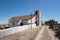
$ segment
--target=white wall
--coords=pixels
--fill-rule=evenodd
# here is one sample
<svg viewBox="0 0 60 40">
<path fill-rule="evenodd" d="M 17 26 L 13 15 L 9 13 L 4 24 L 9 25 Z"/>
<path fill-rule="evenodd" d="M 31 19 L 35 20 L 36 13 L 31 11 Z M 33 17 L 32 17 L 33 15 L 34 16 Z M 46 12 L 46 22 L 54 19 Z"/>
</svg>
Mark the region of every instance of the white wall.
<svg viewBox="0 0 60 40">
<path fill-rule="evenodd" d="M 20 32 L 24 30 L 30 29 L 31 27 L 31 23 L 30 25 L 26 25 L 22 26 L 14 27 L 6 29 L 0 30 L 0 38 L 2 38 L 2 37 L 10 35 L 15 33 Z M 36 25 L 34 24 L 32 24 L 32 28 L 36 28 Z"/>
<path fill-rule="evenodd" d="M 23 25 L 28 25 L 28 20 L 22 20 Z"/>
<path fill-rule="evenodd" d="M 22 20 L 21 19 L 18 23 L 19 26 L 20 24 Z"/>
<path fill-rule="evenodd" d="M 19 22 L 9 22 L 9 27 L 17 26 L 20 25 L 21 21 L 21 19 Z M 14 25 L 12 24 L 14 23 Z"/>
<path fill-rule="evenodd" d="M 13 22 L 9 22 L 9 27 L 17 26 L 18 24 L 18 22 Z M 14 23 L 14 25 L 12 24 Z"/>
<path fill-rule="evenodd" d="M 41 26 L 42 18 L 41 19 L 42 14 L 41 16 L 41 9 L 40 11 L 40 15 L 39 13 L 40 17 L 39 15 L 40 19 L 40 23 L 39 21 L 40 25 L 38 26 Z"/>
<path fill-rule="evenodd" d="M 35 20 L 36 22 L 35 17 L 35 16 L 31 19 L 29 20 L 24 20 L 22 21 L 24 25 L 26 25 L 30 23 L 31 23 L 31 20 L 32 20 L 32 23 L 35 24 Z"/>
<path fill-rule="evenodd" d="M 36 20 L 35 19 L 36 16 L 35 16 L 27 22 L 30 23 L 31 23 L 31 21 L 32 19 L 32 24 L 33 22 L 34 24 Z"/>
</svg>

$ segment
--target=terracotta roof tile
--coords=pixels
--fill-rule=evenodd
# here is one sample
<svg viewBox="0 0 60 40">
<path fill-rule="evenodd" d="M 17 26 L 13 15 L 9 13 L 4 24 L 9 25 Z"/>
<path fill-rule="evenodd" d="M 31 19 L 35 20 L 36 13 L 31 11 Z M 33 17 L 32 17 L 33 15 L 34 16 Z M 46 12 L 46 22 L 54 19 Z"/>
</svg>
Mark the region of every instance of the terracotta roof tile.
<svg viewBox="0 0 60 40">
<path fill-rule="evenodd" d="M 9 22 L 17 22 L 21 20 L 28 20 L 32 18 L 33 16 L 34 18 L 34 15 L 30 16 L 32 15 L 28 15 L 24 16 L 18 16 L 11 18 L 10 18 Z"/>
<path fill-rule="evenodd" d="M 3 28 L 8 27 L 9 24 L 0 24 L 0 28 Z"/>
</svg>

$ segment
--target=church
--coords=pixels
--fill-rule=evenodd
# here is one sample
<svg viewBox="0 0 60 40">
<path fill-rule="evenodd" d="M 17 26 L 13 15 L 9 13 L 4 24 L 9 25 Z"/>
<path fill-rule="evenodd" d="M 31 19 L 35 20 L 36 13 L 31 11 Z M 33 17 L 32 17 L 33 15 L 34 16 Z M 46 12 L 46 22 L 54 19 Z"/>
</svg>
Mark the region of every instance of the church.
<svg viewBox="0 0 60 40">
<path fill-rule="evenodd" d="M 19 16 L 13 17 L 9 19 L 9 27 L 21 26 L 26 25 L 32 24 L 36 24 L 36 26 L 40 26 L 39 25 L 41 26 L 41 12 L 38 10 L 37 9 L 34 13 L 34 14 L 29 15 Z"/>
</svg>

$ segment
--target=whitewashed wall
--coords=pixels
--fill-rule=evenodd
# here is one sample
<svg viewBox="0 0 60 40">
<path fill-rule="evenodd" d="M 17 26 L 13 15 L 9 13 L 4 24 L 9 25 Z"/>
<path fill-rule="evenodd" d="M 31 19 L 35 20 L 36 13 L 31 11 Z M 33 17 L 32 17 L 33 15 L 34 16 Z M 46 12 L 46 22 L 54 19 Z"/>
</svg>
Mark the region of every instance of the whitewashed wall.
<svg viewBox="0 0 60 40">
<path fill-rule="evenodd" d="M 21 19 L 19 22 L 9 22 L 9 27 L 17 26 L 20 25 L 21 21 Z M 12 24 L 14 23 L 14 25 Z"/>
<path fill-rule="evenodd" d="M 32 19 L 32 23 L 35 23 L 36 19 L 35 18 L 36 16 L 33 17 L 33 18 L 28 21 L 28 24 L 29 22 L 30 24 Z"/>
<path fill-rule="evenodd" d="M 22 20 L 21 19 L 18 23 L 19 26 L 20 24 Z"/>
<path fill-rule="evenodd" d="M 20 32 L 24 30 L 30 29 L 31 28 L 31 24 L 29 25 L 21 26 L 9 28 L 7 29 L 0 30 L 0 38 L 5 37 L 3 36 L 7 36 L 15 33 Z M 36 28 L 36 25 L 34 24 L 32 24 L 32 28 Z"/>
<path fill-rule="evenodd" d="M 18 22 L 13 22 L 9 22 L 9 27 L 17 26 L 18 24 Z M 14 23 L 14 25 L 12 24 Z"/>
<path fill-rule="evenodd" d="M 28 20 L 22 20 L 23 25 L 28 25 Z"/>
</svg>

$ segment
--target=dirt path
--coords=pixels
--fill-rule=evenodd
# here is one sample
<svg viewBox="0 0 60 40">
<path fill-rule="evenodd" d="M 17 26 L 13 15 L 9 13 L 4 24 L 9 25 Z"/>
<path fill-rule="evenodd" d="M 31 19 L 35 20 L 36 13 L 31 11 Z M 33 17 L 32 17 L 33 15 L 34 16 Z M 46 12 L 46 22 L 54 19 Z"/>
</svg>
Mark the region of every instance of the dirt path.
<svg viewBox="0 0 60 40">
<path fill-rule="evenodd" d="M 41 40 L 51 40 L 51 38 L 46 27 L 45 27 L 41 37 Z"/>
<path fill-rule="evenodd" d="M 47 27 L 49 26 L 44 26 L 40 32 L 38 34 L 35 39 L 36 40 L 59 40 L 54 36 L 54 32 Z"/>
<path fill-rule="evenodd" d="M 49 34 L 51 38 L 51 40 L 58 40 L 55 36 L 55 32 L 48 28 L 48 26 L 46 26 L 48 30 Z"/>
</svg>

